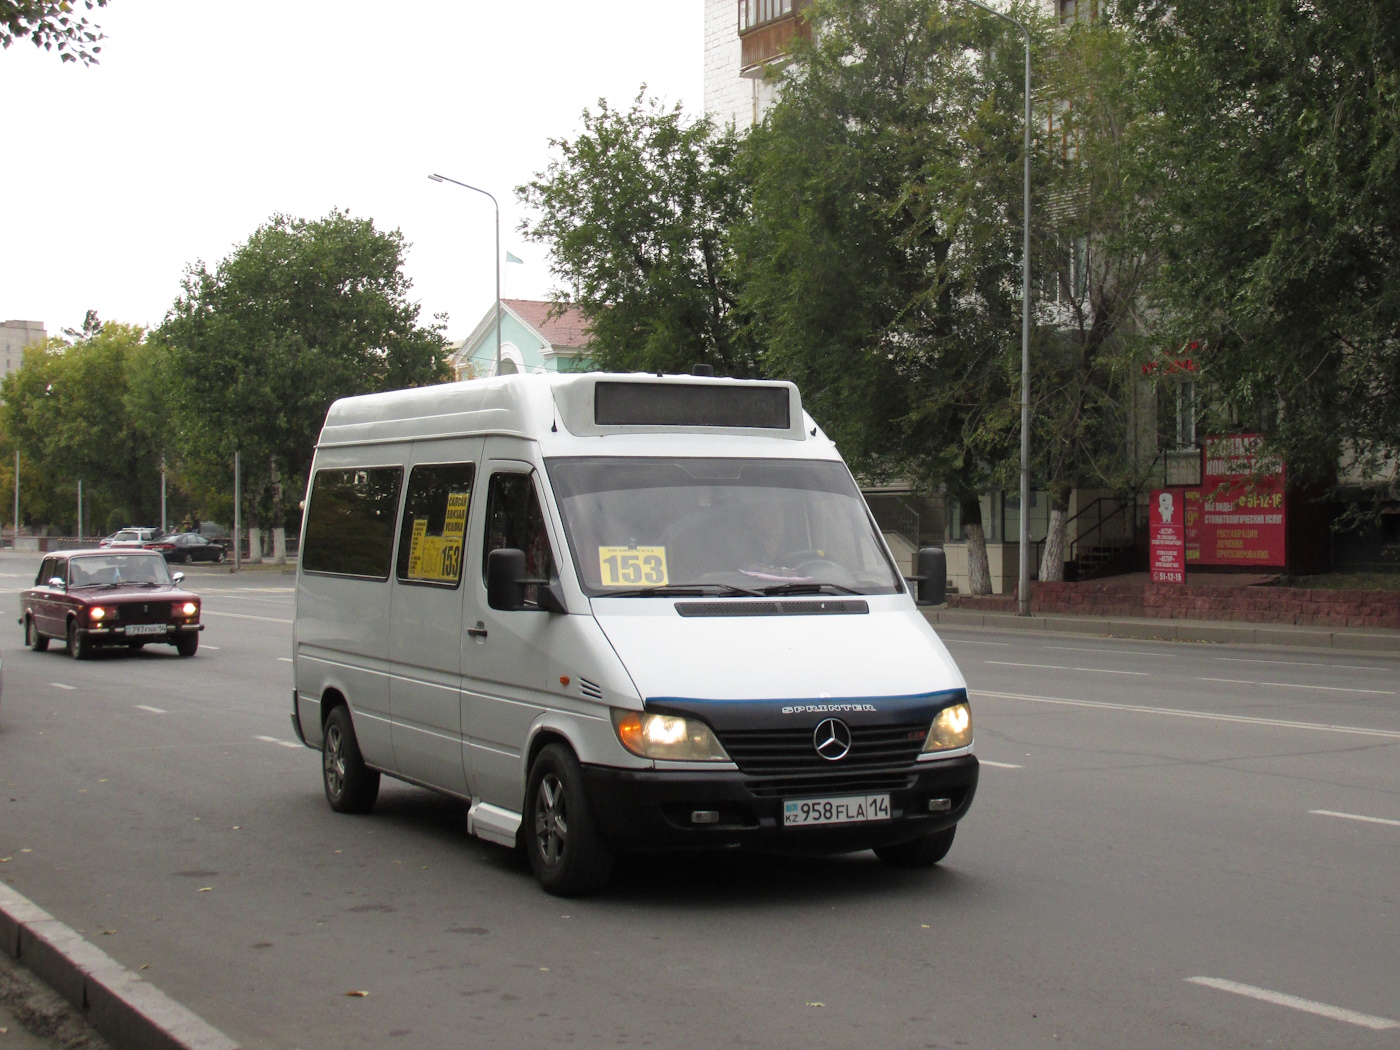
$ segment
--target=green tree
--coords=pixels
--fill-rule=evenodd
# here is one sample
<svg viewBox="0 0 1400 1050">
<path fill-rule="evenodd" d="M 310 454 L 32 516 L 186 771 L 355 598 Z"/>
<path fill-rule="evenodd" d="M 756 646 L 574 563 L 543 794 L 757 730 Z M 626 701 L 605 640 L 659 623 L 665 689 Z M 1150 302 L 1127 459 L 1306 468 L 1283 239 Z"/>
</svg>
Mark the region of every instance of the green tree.
<svg viewBox="0 0 1400 1050">
<path fill-rule="evenodd" d="M 1106 488 L 1127 495 L 1139 489 L 1147 462 L 1133 455 L 1133 427 L 1144 409 L 1139 370 L 1144 332 L 1144 295 L 1156 265 L 1157 248 L 1149 211 L 1158 191 L 1158 172 L 1145 162 L 1153 128 L 1144 87 L 1146 55 L 1141 43 L 1109 18 L 1073 22 L 1054 34 L 1039 67 L 1042 137 L 1035 163 L 1042 169 L 1035 218 L 1035 271 L 1041 276 L 1032 359 L 1033 441 L 1036 471 L 1049 494 L 1049 527 L 1038 578 L 1044 582 L 1063 579 L 1066 521 L 1070 495 L 1075 488 Z"/>
<path fill-rule="evenodd" d="M 1164 174 L 1157 224 L 1163 264 L 1155 290 L 1164 347 L 1200 339 L 1203 376 L 1216 396 L 1208 427 L 1264 427 L 1287 460 L 1292 480 L 1328 483 L 1335 479 L 1339 457 L 1353 456 L 1371 467 L 1400 452 L 1400 199 L 1400 21 L 1390 0 L 1127 0 L 1127 22 L 1149 46 L 1152 104 L 1161 114 L 1150 159 Z"/>
<path fill-rule="evenodd" d="M 206 485 L 227 477 L 235 450 L 243 457 L 249 526 L 256 528 L 266 508 L 274 530 L 285 528 L 282 489 L 295 490 L 304 482 L 326 410 L 339 397 L 442 382 L 450 378 L 440 323 L 426 327 L 418 323 L 419 308 L 406 297 L 412 284 L 402 271 L 406 243 L 400 231 L 378 231 L 372 222 L 336 210 L 318 221 L 276 215 L 211 271 L 201 262 L 188 269 L 181 294 L 154 336 L 168 351 L 165 363 L 185 470 Z"/>
<path fill-rule="evenodd" d="M 66 491 L 79 480 L 127 522 L 150 523 L 159 517 L 159 463 L 167 435 L 168 406 L 151 404 L 161 393 L 144 386 L 150 359 L 156 352 L 138 326 L 111 323 L 86 328 L 86 338 L 72 345 L 56 338 L 25 351 L 23 365 L 0 382 L 0 424 L 23 458 L 21 483 L 30 471 L 51 480 L 51 484 Z M 70 520 L 68 509 L 53 488 L 46 498 L 29 503 L 30 513 L 40 511 L 53 520 Z"/>
<path fill-rule="evenodd" d="M 0 45 L 7 49 L 16 40 L 31 39 L 35 46 L 48 50 L 56 50 L 63 62 L 80 61 L 87 65 L 96 64 L 101 47 L 99 43 L 104 37 L 99 27 L 90 24 L 85 17 L 73 15 L 74 0 L 0 0 Z M 89 10 L 106 6 L 108 0 L 82 0 L 82 6 Z"/>
<path fill-rule="evenodd" d="M 717 131 L 708 120 L 688 122 L 677 107 L 669 110 L 640 94 L 629 110 L 619 111 L 600 100 L 597 112 L 584 111 L 582 132 L 574 139 L 551 139 L 557 157 L 517 194 L 538 216 L 521 224 L 526 237 L 549 245 L 555 273 L 568 290 L 561 295 L 581 307 L 591 327 L 590 355 L 605 369 L 688 372 L 694 363 L 711 363 L 721 375 L 751 376 L 759 370 L 754 344 L 746 337 L 736 315 L 729 235 L 744 210 L 744 188 L 733 168 L 738 139 L 732 129 Z"/>
<path fill-rule="evenodd" d="M 933 0 L 818 0 L 811 10 L 815 43 L 798 42 L 779 101 L 746 144 L 753 209 L 738 244 L 744 307 L 765 348 L 765 367 L 798 382 L 811 409 L 857 470 L 874 478 L 902 473 L 931 488 L 941 484 L 963 510 L 973 593 L 987 593 L 990 583 L 978 494 L 991 484 L 1010 481 L 1018 418 L 1015 390 L 1019 367 L 1022 50 L 997 21 Z"/>
</svg>

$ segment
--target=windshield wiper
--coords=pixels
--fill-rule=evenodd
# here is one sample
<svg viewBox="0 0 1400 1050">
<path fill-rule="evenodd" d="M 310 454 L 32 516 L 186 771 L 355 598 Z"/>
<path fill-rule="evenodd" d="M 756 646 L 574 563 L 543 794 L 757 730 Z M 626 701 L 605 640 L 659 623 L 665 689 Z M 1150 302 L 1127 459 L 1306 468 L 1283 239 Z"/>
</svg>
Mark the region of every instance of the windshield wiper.
<svg viewBox="0 0 1400 1050">
<path fill-rule="evenodd" d="M 735 596 L 762 597 L 764 592 L 727 585 L 709 584 L 695 585 L 666 585 L 623 590 L 611 590 L 595 597 L 688 597 L 711 596 Z"/>
<path fill-rule="evenodd" d="M 814 583 L 798 583 L 778 584 L 762 588 L 761 592 L 764 596 L 833 593 L 851 595 L 862 595 L 864 592 L 833 583 Z"/>
</svg>

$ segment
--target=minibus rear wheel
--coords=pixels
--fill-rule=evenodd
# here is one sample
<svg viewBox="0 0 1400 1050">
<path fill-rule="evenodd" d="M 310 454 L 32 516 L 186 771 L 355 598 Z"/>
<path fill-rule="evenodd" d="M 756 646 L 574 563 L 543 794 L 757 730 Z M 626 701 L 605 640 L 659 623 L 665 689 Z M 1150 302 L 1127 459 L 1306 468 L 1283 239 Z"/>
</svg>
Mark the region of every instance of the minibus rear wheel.
<svg viewBox="0 0 1400 1050">
<path fill-rule="evenodd" d="M 581 766 L 571 749 L 560 743 L 550 743 L 543 748 L 533 762 L 528 779 L 524 820 L 526 852 L 537 879 L 546 892 L 559 896 L 576 896 L 589 894 L 604 888 L 611 874 L 614 858 L 594 819 L 584 788 Z"/>
<path fill-rule="evenodd" d="M 923 868 L 935 865 L 947 855 L 953 842 L 956 829 L 956 825 L 935 833 L 909 842 L 877 847 L 873 850 L 880 860 L 892 866 L 910 868 Z"/>
<path fill-rule="evenodd" d="M 361 755 L 348 708 L 342 704 L 335 707 L 327 718 L 323 742 L 323 780 L 326 796 L 333 810 L 342 813 L 366 813 L 374 806 L 380 786 L 380 773 L 366 766 Z"/>
</svg>

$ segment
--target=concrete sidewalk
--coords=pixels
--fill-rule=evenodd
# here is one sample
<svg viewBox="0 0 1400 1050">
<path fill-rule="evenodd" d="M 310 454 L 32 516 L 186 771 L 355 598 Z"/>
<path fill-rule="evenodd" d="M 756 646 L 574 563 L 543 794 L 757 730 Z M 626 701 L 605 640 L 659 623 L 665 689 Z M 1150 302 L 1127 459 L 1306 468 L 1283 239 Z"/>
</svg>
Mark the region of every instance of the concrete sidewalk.
<svg viewBox="0 0 1400 1050">
<path fill-rule="evenodd" d="M 1221 621 L 1135 617 L 1082 617 L 1054 614 L 1040 614 L 1024 617 L 1011 613 L 958 609 L 937 606 L 922 608 L 924 615 L 935 627 L 963 627 L 1067 633 L 1119 638 L 1263 645 L 1400 655 L 1400 631 L 1380 629 L 1372 630 Z"/>
</svg>

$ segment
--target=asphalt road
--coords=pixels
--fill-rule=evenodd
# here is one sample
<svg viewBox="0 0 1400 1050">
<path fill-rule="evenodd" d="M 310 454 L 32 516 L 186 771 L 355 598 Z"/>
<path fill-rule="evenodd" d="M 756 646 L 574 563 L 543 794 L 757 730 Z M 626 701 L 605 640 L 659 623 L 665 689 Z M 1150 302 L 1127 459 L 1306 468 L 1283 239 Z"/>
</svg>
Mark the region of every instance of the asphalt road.
<svg viewBox="0 0 1400 1050">
<path fill-rule="evenodd" d="M 0 734 L 0 877 L 248 1047 L 414 1046 L 903 1047 L 1400 1047 L 1400 979 L 1400 661 L 1383 657 L 956 630 L 943 632 L 972 685 L 982 788 L 946 862 L 928 873 L 891 871 L 869 854 L 827 859 L 727 856 L 628 860 L 606 896 L 568 903 L 545 896 L 509 852 L 466 836 L 464 806 L 388 780 L 372 816 L 335 816 L 320 793 L 317 755 L 291 743 L 290 577 L 192 575 L 210 625 L 192 661 L 163 648 L 81 662 L 22 649 L 18 626 L 6 627 Z M 35 560 L 0 559 L 0 601 L 12 601 Z"/>
</svg>

